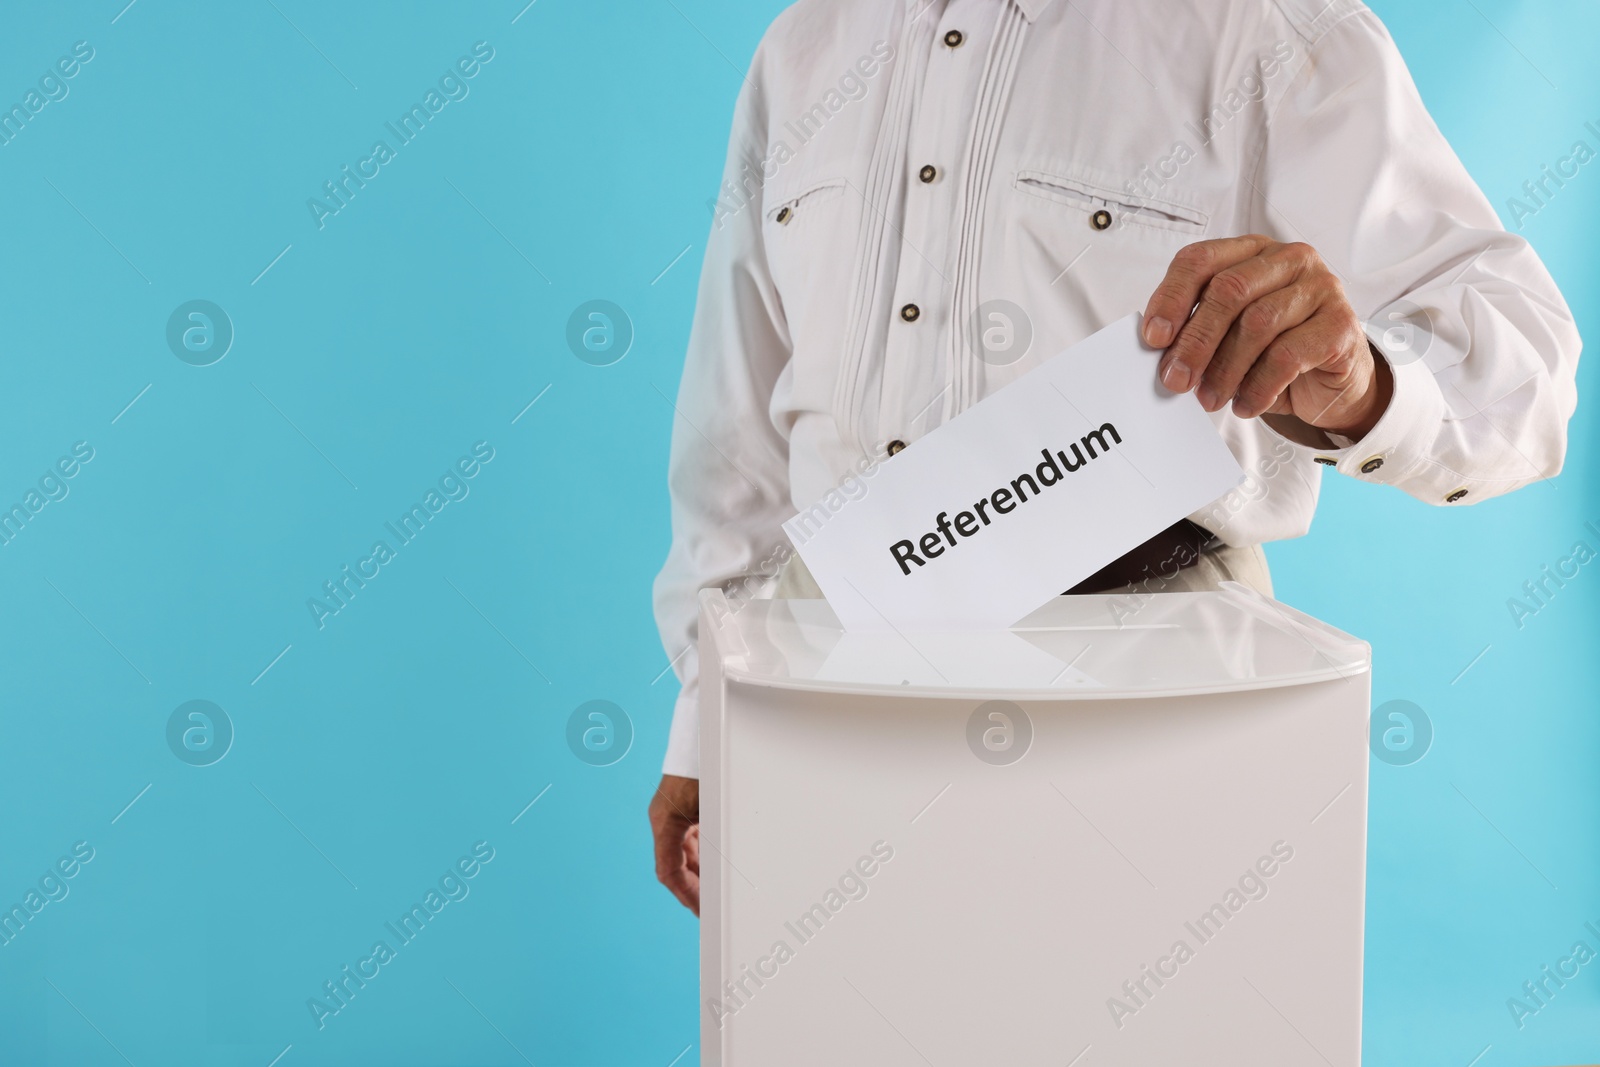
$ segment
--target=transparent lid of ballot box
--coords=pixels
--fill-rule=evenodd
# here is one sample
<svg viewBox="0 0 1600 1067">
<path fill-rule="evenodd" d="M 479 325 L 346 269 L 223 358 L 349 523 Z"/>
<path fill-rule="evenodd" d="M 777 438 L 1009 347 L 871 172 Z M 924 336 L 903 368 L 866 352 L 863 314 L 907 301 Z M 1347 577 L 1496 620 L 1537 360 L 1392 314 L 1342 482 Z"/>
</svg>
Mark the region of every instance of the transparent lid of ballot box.
<svg viewBox="0 0 1600 1067">
<path fill-rule="evenodd" d="M 1369 644 L 1235 582 L 1216 591 L 1149 594 L 1059 596 L 1007 630 L 968 632 L 845 632 L 824 599 L 728 601 L 719 590 L 701 593 L 703 617 L 710 620 L 726 676 L 746 683 L 857 694 L 1029 699 L 1144 697 L 1265 688 L 1350 678 L 1370 669 Z"/>
</svg>

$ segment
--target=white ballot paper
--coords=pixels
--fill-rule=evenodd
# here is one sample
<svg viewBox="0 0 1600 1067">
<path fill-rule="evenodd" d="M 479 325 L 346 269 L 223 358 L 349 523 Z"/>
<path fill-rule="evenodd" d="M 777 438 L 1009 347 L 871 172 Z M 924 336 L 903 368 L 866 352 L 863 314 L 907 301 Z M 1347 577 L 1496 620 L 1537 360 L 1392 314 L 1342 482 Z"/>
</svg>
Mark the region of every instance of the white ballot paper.
<svg viewBox="0 0 1600 1067">
<path fill-rule="evenodd" d="M 979 402 L 889 460 L 852 479 L 785 523 L 784 528 L 846 630 L 957 631 L 1003 629 L 1164 529 L 1223 495 L 1243 481 L 1243 472 L 1193 394 L 1171 394 L 1158 383 L 1158 353 L 1139 338 L 1139 315 L 1130 315 L 1071 347 Z"/>
</svg>

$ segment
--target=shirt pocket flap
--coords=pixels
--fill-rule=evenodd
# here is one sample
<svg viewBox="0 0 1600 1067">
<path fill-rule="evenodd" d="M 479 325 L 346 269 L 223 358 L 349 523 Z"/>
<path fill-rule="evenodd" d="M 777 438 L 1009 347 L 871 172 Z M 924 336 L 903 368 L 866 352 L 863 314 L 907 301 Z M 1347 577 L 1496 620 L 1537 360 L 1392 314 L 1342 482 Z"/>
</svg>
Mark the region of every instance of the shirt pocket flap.
<svg viewBox="0 0 1600 1067">
<path fill-rule="evenodd" d="M 796 192 L 779 193 L 765 213 L 765 220 L 770 223 L 787 224 L 808 206 L 819 204 L 842 194 L 846 186 L 845 178 L 834 178 L 817 181 L 804 186 Z"/>
<path fill-rule="evenodd" d="M 1205 230 L 1209 220 L 1208 215 L 1196 207 L 1123 189 L 1118 189 L 1079 177 L 1037 170 L 1018 170 L 1014 184 L 1017 189 L 1043 198 L 1093 211 L 1103 209 L 1111 212 L 1115 220 L 1199 234 Z"/>
</svg>

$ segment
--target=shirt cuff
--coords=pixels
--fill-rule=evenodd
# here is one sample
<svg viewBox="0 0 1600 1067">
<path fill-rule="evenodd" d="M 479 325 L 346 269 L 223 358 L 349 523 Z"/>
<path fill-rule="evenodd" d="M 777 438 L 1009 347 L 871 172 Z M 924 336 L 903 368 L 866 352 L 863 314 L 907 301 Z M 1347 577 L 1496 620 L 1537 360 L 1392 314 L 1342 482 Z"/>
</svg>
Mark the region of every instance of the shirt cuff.
<svg viewBox="0 0 1600 1067">
<path fill-rule="evenodd" d="M 1387 356 L 1374 344 L 1375 357 L 1387 360 L 1393 376 L 1393 392 L 1387 409 L 1366 436 L 1356 440 L 1326 434 L 1335 447 L 1317 448 L 1294 442 L 1268 427 L 1271 432 L 1319 464 L 1334 467 L 1348 476 L 1378 484 L 1402 483 L 1430 460 L 1431 448 L 1443 423 L 1445 404 L 1437 379 L 1422 359 L 1398 361 Z"/>
<path fill-rule="evenodd" d="M 675 704 L 665 759 L 662 768 L 663 774 L 698 779 L 700 762 L 699 739 L 698 678 L 682 688 Z"/>
</svg>

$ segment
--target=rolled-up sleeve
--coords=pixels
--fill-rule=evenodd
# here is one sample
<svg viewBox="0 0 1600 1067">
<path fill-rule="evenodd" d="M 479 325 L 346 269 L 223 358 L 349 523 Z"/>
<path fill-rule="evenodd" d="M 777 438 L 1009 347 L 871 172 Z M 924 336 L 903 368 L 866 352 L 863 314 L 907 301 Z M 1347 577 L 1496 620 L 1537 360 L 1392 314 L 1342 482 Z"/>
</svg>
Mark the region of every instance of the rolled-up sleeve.
<svg viewBox="0 0 1600 1067">
<path fill-rule="evenodd" d="M 664 647 L 680 681 L 663 772 L 692 778 L 699 775 L 697 594 L 703 587 L 731 587 L 761 576 L 785 543 L 780 524 L 792 514 L 787 442 L 768 414 L 774 389 L 790 360 L 791 346 L 762 243 L 762 191 L 747 164 L 758 169 L 766 151 L 766 109 L 762 91 L 763 52 L 758 50 L 736 108 L 725 172 L 700 277 L 696 309 L 675 409 L 669 468 L 672 541 L 667 559 L 654 584 L 654 610 Z"/>
<path fill-rule="evenodd" d="M 1341 4 L 1313 41 L 1293 81 L 1272 111 L 1253 185 L 1261 232 L 1312 245 L 1340 276 L 1375 349 L 1392 367 L 1395 393 L 1385 413 L 1367 436 L 1318 448 L 1292 442 L 1322 463 L 1361 480 L 1389 484 L 1431 504 L 1458 506 L 1476 502 L 1559 473 L 1565 456 L 1567 423 L 1576 405 L 1574 378 L 1581 343 L 1570 311 L 1545 267 L 1525 240 L 1505 230 L 1428 113 L 1397 49 L 1380 21 L 1359 4 Z"/>
</svg>

